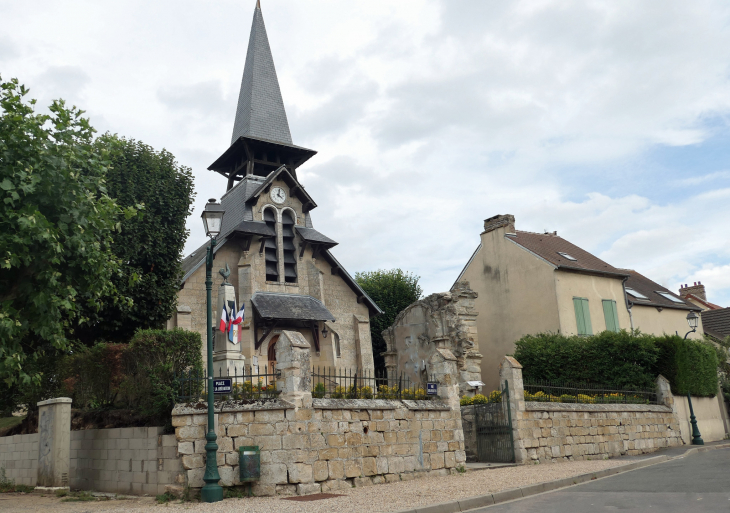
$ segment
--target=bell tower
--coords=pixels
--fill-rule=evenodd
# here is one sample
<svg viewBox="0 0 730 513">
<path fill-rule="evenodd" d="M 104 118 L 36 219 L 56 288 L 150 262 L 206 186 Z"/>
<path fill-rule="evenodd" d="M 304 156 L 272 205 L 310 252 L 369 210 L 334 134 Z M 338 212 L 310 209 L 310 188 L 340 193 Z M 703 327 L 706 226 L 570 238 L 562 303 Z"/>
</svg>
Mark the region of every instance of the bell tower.
<svg viewBox="0 0 730 513">
<path fill-rule="evenodd" d="M 231 189 L 235 183 L 250 175 L 265 177 L 283 165 L 296 180 L 296 169 L 314 155 L 316 151 L 293 145 L 287 118 L 261 10 L 260 2 L 257 3 L 254 13 L 234 124 L 231 145 L 208 169 L 219 173 L 228 178 L 227 190 Z"/>
</svg>

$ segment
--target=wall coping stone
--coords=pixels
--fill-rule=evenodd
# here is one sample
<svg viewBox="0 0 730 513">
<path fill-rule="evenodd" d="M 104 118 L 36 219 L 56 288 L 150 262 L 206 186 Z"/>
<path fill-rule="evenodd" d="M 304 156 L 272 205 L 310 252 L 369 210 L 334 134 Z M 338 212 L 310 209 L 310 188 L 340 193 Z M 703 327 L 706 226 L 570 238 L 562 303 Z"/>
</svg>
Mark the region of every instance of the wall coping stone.
<svg viewBox="0 0 730 513">
<path fill-rule="evenodd" d="M 265 401 L 254 401 L 248 404 L 241 403 L 237 401 L 215 402 L 214 409 L 216 413 L 240 412 L 247 411 L 277 410 L 295 409 L 295 405 L 286 400 L 278 399 Z M 179 403 L 174 406 L 172 413 L 173 416 L 195 414 L 203 414 L 207 413 L 207 402 L 200 401 L 196 403 Z"/>
<path fill-rule="evenodd" d="M 54 398 L 38 402 L 36 406 L 43 406 L 55 404 L 69 404 L 73 403 L 71 398 L 63 397 L 57 397 L 59 398 Z"/>
<path fill-rule="evenodd" d="M 444 411 L 450 410 L 451 409 L 448 404 L 442 401 L 430 400 L 402 400 L 402 403 L 410 410 Z"/>
<path fill-rule="evenodd" d="M 644 411 L 663 412 L 672 413 L 672 408 L 662 405 L 638 404 L 590 404 L 570 403 L 525 401 L 525 411 L 560 411 L 593 412 L 606 412 L 610 411 L 627 412 L 639 412 Z"/>
<path fill-rule="evenodd" d="M 402 407 L 402 402 L 399 400 L 373 399 L 337 399 L 315 398 L 313 401 L 313 409 L 350 409 L 363 410 L 367 409 L 388 410 L 393 410 Z"/>
</svg>

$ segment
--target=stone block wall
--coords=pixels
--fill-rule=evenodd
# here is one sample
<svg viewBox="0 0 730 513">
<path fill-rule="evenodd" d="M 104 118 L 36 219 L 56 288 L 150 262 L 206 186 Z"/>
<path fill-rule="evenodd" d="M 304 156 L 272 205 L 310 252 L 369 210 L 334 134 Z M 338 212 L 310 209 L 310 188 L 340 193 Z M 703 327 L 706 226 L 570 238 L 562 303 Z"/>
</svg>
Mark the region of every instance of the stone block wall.
<svg viewBox="0 0 730 513">
<path fill-rule="evenodd" d="M 359 399 L 312 399 L 311 388 L 310 346 L 299 332 L 283 330 L 276 344 L 277 369 L 282 373 L 277 382 L 281 392 L 277 400 L 216 403 L 217 463 L 222 486 L 239 485 L 238 449 L 244 446 L 260 446 L 262 477 L 253 489 L 256 495 L 303 494 L 334 490 L 411 478 L 432 473 L 447 474 L 466 461 L 456 376 L 456 359 L 453 355 L 437 353 L 431 360 L 430 373 L 439 384 L 437 399 L 430 401 Z M 187 484 L 193 488 L 203 487 L 206 459 L 207 403 L 201 402 L 196 404 L 178 404 L 172 412 L 178 445 L 177 451 L 187 472 Z"/>
<path fill-rule="evenodd" d="M 35 486 L 37 481 L 37 470 L 39 450 L 39 433 L 23 435 L 16 435 L 4 437 L 0 437 L 0 468 L 5 469 L 5 475 L 7 480 L 13 480 L 16 484 L 20 484 L 30 486 Z"/>
<path fill-rule="evenodd" d="M 69 484 L 72 489 L 92 490 L 115 493 L 143 495 L 156 495 L 164 493 L 166 486 L 183 486 L 185 478 L 182 462 L 177 453 L 177 441 L 174 435 L 162 435 L 163 427 L 139 427 L 132 428 L 98 429 L 71 432 Z"/>
<path fill-rule="evenodd" d="M 264 404 L 265 409 L 256 409 L 250 405 L 223 407 L 217 417 L 218 463 L 222 486 L 239 485 L 238 447 L 257 445 L 261 450 L 262 479 L 254 487 L 255 495 L 296 494 L 314 493 L 400 480 L 433 473 L 445 475 L 466 461 L 459 413 L 439 402 L 421 401 L 315 399 L 311 408 L 294 408 L 280 402 Z M 189 487 L 203 487 L 207 417 L 204 413 L 191 411 L 178 405 L 173 417 L 178 444 Z"/>
<path fill-rule="evenodd" d="M 657 391 L 660 404 L 652 405 L 625 404 L 619 405 L 525 402 L 521 366 L 513 357 L 505 357 L 500 367 L 500 379 L 509 382 L 511 409 L 516 461 L 522 463 L 531 461 L 548 462 L 603 458 L 652 452 L 660 448 L 682 445 L 679 420 L 673 409 L 673 400 L 668 381 L 660 375 L 657 381 Z"/>
</svg>

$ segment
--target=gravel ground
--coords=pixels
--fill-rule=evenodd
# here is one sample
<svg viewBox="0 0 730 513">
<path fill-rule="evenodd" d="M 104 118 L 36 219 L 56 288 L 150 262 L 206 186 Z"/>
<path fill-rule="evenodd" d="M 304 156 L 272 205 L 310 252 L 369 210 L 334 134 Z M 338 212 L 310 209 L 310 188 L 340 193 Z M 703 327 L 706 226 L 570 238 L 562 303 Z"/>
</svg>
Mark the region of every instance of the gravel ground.
<svg viewBox="0 0 730 513">
<path fill-rule="evenodd" d="M 285 501 L 281 497 L 264 498 L 229 499 L 215 504 L 189 503 L 170 503 L 166 505 L 157 505 L 152 498 L 90 502 L 62 502 L 56 498 L 34 495 L 6 494 L 0 495 L 0 510 L 8 513 L 37 511 L 60 512 L 105 512 L 148 513 L 152 511 L 170 513 L 189 511 L 205 513 L 315 513 L 335 511 L 339 513 L 380 513 L 391 512 L 523 486 L 582 474 L 627 464 L 632 461 L 618 460 L 584 461 L 478 470 L 446 477 L 434 477 L 346 490 L 336 492 L 345 496 L 309 502 Z"/>
</svg>

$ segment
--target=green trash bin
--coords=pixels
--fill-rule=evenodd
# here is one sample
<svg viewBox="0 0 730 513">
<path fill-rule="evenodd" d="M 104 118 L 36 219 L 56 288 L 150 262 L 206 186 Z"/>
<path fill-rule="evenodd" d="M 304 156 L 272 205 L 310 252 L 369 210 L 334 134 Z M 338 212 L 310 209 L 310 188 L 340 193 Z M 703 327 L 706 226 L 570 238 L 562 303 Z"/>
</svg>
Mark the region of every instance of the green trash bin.
<svg viewBox="0 0 730 513">
<path fill-rule="evenodd" d="M 251 483 L 259 480 L 261 475 L 260 466 L 260 450 L 259 446 L 243 446 L 239 448 L 239 463 L 240 481 L 244 483 Z"/>
</svg>

